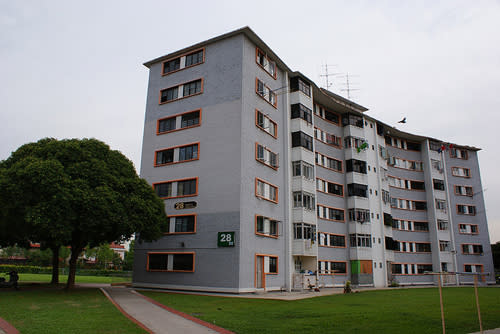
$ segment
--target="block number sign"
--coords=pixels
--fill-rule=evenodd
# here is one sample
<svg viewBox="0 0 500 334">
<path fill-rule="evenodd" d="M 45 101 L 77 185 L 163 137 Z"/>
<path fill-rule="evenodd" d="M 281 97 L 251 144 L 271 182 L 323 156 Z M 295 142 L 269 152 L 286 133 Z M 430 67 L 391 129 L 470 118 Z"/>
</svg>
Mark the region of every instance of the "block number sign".
<svg viewBox="0 0 500 334">
<path fill-rule="evenodd" d="M 234 235 L 235 232 L 218 232 L 218 247 L 234 247 L 235 244 Z"/>
</svg>

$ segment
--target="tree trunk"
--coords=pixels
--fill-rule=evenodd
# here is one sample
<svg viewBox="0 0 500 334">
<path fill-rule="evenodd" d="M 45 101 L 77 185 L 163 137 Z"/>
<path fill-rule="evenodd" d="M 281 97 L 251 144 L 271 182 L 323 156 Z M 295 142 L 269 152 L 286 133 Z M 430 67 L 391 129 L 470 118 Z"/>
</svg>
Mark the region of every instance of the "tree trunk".
<svg viewBox="0 0 500 334">
<path fill-rule="evenodd" d="M 84 248 L 78 248 L 72 247 L 71 250 L 71 255 L 69 263 L 69 272 L 66 287 L 67 290 L 74 288 L 75 282 L 76 270 L 77 260 L 79 256 L 83 249 Z"/>
<path fill-rule="evenodd" d="M 59 270 L 58 272 L 59 266 L 59 251 L 60 247 L 59 246 L 55 246 L 51 248 L 52 252 L 52 275 L 51 284 L 55 284 L 54 285 L 59 283 Z"/>
</svg>

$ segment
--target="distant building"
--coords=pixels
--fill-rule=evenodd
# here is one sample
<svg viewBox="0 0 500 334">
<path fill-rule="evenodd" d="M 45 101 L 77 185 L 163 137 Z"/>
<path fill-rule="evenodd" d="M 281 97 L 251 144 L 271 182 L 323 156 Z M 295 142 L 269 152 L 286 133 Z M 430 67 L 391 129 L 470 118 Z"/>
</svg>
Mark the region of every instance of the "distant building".
<svg viewBox="0 0 500 334">
<path fill-rule="evenodd" d="M 259 290 L 300 289 L 312 286 L 341 286 L 349 279 L 354 285 L 384 287 L 395 281 L 401 284 L 434 284 L 437 279 L 424 272 L 494 272 L 476 148 L 403 132 L 365 114 L 366 108 L 320 87 L 299 72 L 293 71 L 249 28 L 242 28 L 147 62 L 150 71 L 142 153 L 141 174 L 164 200 L 167 214 L 168 233 L 158 241 L 150 243 L 136 243 L 133 284 L 137 286 L 241 293 Z M 446 276 L 445 284 L 467 284 L 472 282 L 472 276 Z M 488 275 L 484 282 L 495 283 L 494 275 Z"/>
</svg>

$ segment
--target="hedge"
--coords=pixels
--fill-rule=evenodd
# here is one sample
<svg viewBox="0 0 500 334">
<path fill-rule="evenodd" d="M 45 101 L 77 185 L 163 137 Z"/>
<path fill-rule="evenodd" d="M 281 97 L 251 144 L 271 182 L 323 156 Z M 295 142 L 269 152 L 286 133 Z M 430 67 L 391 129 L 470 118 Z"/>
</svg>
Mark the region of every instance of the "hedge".
<svg viewBox="0 0 500 334">
<path fill-rule="evenodd" d="M 45 274 L 52 274 L 52 267 L 29 266 L 25 265 L 0 265 L 0 273 L 7 273 L 14 270 L 20 273 Z M 125 271 L 102 269 L 77 269 L 75 274 L 82 276 L 102 276 L 125 277 L 131 277 L 133 272 L 129 271 Z M 68 274 L 69 268 L 59 268 L 59 274 Z"/>
</svg>

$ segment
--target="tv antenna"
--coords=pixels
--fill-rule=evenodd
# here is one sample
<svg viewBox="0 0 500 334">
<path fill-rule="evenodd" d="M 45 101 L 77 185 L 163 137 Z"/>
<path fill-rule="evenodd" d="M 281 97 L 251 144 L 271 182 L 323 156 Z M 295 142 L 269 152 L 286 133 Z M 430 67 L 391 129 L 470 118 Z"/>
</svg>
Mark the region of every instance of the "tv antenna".
<svg viewBox="0 0 500 334">
<path fill-rule="evenodd" d="M 325 87 L 328 91 L 331 85 L 332 87 L 333 83 L 334 82 L 330 82 L 329 78 L 331 77 L 329 76 L 337 76 L 342 73 L 329 73 L 328 66 L 328 64 L 324 64 L 326 65 L 323 65 L 325 74 L 321 74 L 318 76 L 326 78 L 325 79 L 326 85 Z M 335 67 L 338 65 L 332 65 L 331 66 Z"/>
<path fill-rule="evenodd" d="M 349 73 L 346 73 L 344 77 L 346 78 L 345 88 L 342 88 L 341 91 L 347 92 L 347 98 L 350 99 L 351 99 L 351 92 L 353 91 L 360 90 L 357 88 L 352 88 L 351 85 L 353 84 L 350 80 L 350 78 L 355 77 L 360 77 L 357 75 L 351 75 L 350 77 Z"/>
</svg>

